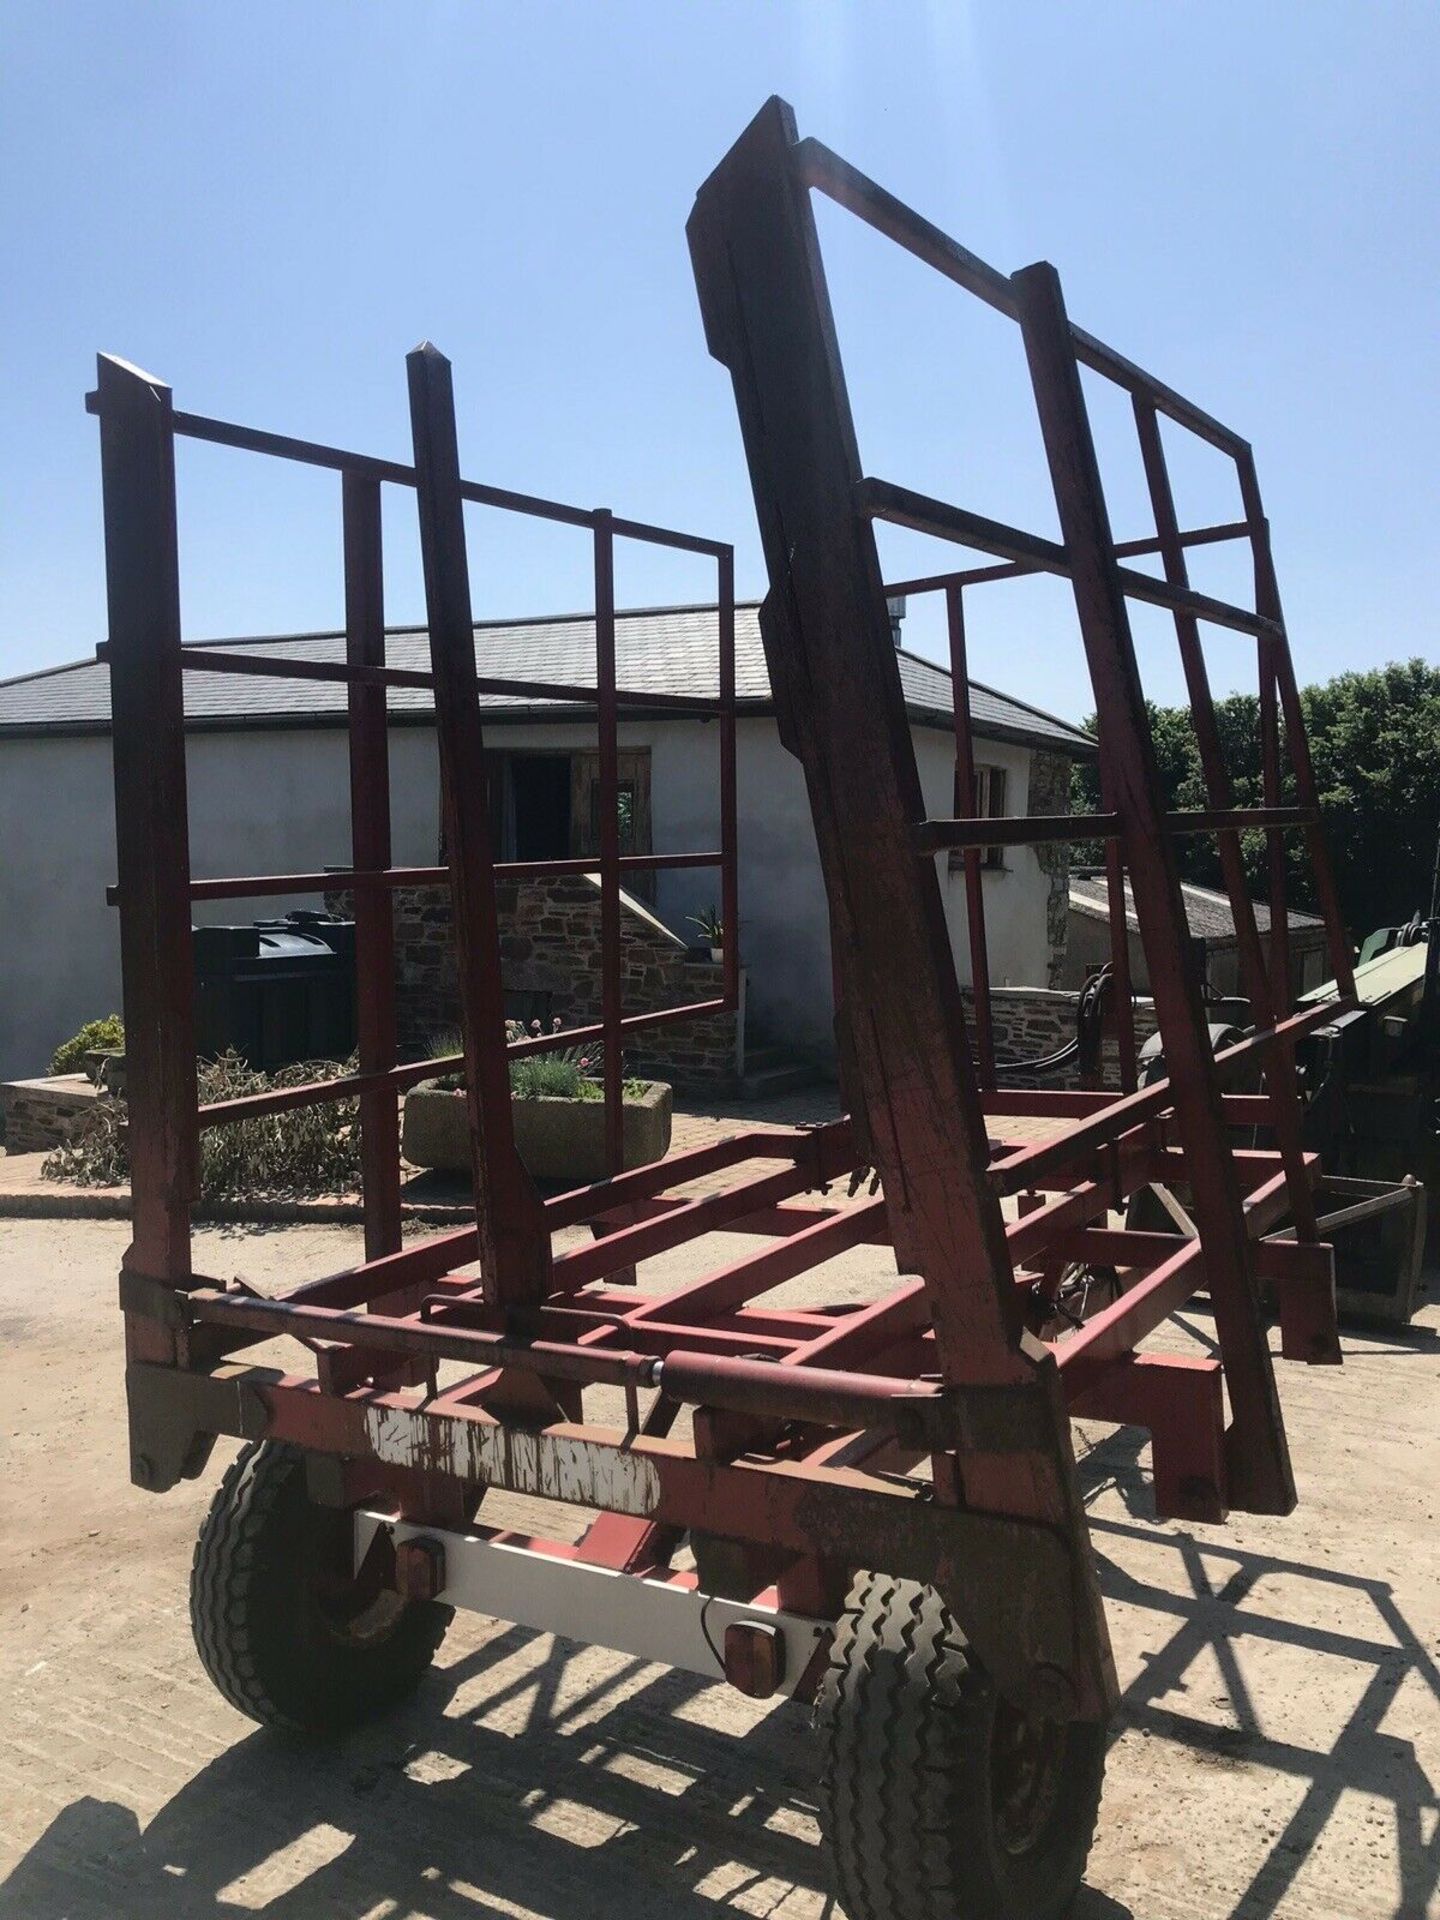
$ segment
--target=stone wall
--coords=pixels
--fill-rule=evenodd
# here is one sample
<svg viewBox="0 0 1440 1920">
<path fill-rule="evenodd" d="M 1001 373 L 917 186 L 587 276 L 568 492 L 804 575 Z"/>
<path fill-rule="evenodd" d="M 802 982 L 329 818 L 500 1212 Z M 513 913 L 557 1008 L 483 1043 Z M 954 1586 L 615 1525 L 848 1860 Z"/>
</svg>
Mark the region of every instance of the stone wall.
<svg viewBox="0 0 1440 1920">
<path fill-rule="evenodd" d="M 1005 1064 L 1048 1056 L 1073 1041 L 1076 1035 L 1076 1014 L 1079 996 L 1076 992 L 1026 988 L 995 988 L 990 995 L 996 1064 Z M 1080 1086 L 1079 1069 L 1073 1063 L 1058 1073 L 1042 1078 L 1007 1080 L 1006 1085 L 1027 1085 L 1065 1088 Z M 1137 999 L 1134 1010 L 1137 1048 L 1157 1029 L 1152 1000 Z M 1120 1084 L 1117 1047 L 1112 1032 L 1108 1032 L 1103 1043 L 1103 1085 L 1117 1089 Z M 973 993 L 963 988 L 967 1017 L 973 1019 Z"/>
<path fill-rule="evenodd" d="M 568 1028 L 601 1018 L 600 892 L 597 884 L 580 875 L 525 882 L 497 883 L 503 984 L 516 1017 L 560 1018 Z M 404 1057 L 418 1058 L 458 1028 L 459 1014 L 449 889 L 398 889 L 394 896 L 398 1041 Z M 621 990 L 623 1011 L 628 1015 L 717 998 L 722 990 L 722 968 L 680 945 L 645 912 L 621 905 Z M 739 1082 L 736 1014 L 711 1015 L 640 1033 L 625 1046 L 626 1071 L 665 1079 L 682 1091 L 733 1095 Z M 350 913 L 349 895 L 334 893 L 326 896 L 331 911 Z"/>
<path fill-rule="evenodd" d="M 97 1090 L 85 1074 L 41 1078 L 0 1085 L 0 1138 L 8 1154 L 50 1151 L 70 1137 L 78 1125 L 94 1114 Z"/>
</svg>

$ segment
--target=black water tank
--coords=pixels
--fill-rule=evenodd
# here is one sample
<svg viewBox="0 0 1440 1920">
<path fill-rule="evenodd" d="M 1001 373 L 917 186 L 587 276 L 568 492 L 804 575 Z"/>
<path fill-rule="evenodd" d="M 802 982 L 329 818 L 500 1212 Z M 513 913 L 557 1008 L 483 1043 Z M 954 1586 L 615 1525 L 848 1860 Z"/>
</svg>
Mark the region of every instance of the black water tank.
<svg viewBox="0 0 1440 1920">
<path fill-rule="evenodd" d="M 354 923 L 309 910 L 245 926 L 196 926 L 192 931 L 195 958 L 197 1051 L 205 1058 L 233 1049 L 255 1069 L 267 1071 L 302 1060 L 345 1059 L 355 1045 L 354 966 Z"/>
</svg>

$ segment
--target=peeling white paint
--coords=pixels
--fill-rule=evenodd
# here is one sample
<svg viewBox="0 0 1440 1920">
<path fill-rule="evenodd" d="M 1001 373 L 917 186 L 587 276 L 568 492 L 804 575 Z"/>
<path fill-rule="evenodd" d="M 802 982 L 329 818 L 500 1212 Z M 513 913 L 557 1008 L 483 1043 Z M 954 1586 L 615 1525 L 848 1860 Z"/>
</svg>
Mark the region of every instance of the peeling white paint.
<svg viewBox="0 0 1440 1920">
<path fill-rule="evenodd" d="M 366 1409 L 366 1429 L 376 1457 L 395 1466 L 453 1473 L 521 1493 L 645 1517 L 660 1503 L 660 1484 L 657 1466 L 644 1456 L 573 1437 L 497 1427 L 464 1420 L 433 1422 L 412 1409 L 380 1406 Z"/>
</svg>

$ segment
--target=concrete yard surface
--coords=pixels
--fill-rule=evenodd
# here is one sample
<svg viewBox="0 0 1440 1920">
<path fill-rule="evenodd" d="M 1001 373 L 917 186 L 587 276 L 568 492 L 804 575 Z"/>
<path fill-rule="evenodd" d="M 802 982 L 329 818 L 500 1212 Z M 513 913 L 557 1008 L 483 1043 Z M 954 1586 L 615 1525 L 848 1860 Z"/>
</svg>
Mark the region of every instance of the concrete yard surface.
<svg viewBox="0 0 1440 1920">
<path fill-rule="evenodd" d="M 4 1339 L 0 1572 L 0 1920 L 182 1920 L 261 1913 L 283 1920 L 689 1920 L 729 1912 L 788 1920 L 838 1920 L 814 1816 L 815 1743 L 803 1710 L 750 1704 L 723 1686 L 481 1618 L 458 1616 L 431 1675 L 404 1711 L 337 1746 L 286 1746 L 225 1706 L 197 1664 L 187 1620 L 187 1577 L 195 1532 L 229 1450 L 224 1442 L 203 1480 L 156 1499 L 128 1484 L 115 1272 L 129 1232 L 122 1222 L 0 1221 L 0 1338 Z M 1302 1504 L 1294 1515 L 1208 1528 L 1154 1522 L 1141 1434 L 1086 1426 L 1076 1439 L 1125 1697 L 1079 1920 L 1417 1920 L 1440 1915 L 1440 1544 L 1440 1309 L 1430 1305 L 1398 1336 L 1347 1334 L 1345 1368 L 1279 1370 Z M 359 1258 L 353 1230 L 293 1226 L 197 1234 L 197 1266 L 274 1288 Z M 859 1286 L 876 1250 L 860 1249 L 823 1269 L 827 1297 L 846 1276 Z M 1198 1306 L 1179 1315 L 1165 1338 L 1206 1344 L 1209 1318 Z M 654 1264 L 665 1281 L 680 1278 L 694 1248 Z M 717 1235 L 702 1252 L 715 1265 L 738 1243 Z"/>
</svg>

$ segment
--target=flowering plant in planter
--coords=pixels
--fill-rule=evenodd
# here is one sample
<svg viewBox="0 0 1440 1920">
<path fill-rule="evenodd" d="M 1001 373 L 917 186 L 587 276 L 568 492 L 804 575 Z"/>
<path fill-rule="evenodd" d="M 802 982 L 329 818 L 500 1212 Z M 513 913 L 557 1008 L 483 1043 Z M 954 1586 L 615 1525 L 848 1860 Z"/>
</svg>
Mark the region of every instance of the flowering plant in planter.
<svg viewBox="0 0 1440 1920">
<path fill-rule="evenodd" d="M 595 1043 L 522 1056 L 509 1062 L 513 1122 L 517 1149 L 528 1170 L 537 1179 L 576 1183 L 602 1178 L 609 1169 L 606 1161 L 603 1088 L 598 1077 L 603 1070 L 603 1047 Z M 402 1152 L 410 1164 L 458 1172 L 470 1169 L 470 1144 L 463 1072 L 451 1071 L 419 1085 L 405 1099 Z M 651 1163 L 668 1151 L 671 1125 L 671 1087 L 631 1078 L 622 1082 L 623 1163 L 626 1168 Z M 540 1035 L 541 1023 L 506 1022 L 507 1042 Z M 448 1036 L 434 1044 L 437 1057 L 459 1051 L 459 1038 Z M 551 1032 L 564 1031 L 556 1019 Z"/>
<path fill-rule="evenodd" d="M 598 1101 L 603 1099 L 604 1046 L 599 1041 L 586 1045 L 523 1056 L 509 1063 L 512 1099 L 573 1099 Z M 508 1020 L 505 1027 L 507 1044 L 539 1035 L 544 1031 L 538 1019 L 527 1027 L 519 1020 Z M 452 1056 L 463 1049 L 459 1034 L 446 1034 L 431 1042 L 431 1057 L 440 1058 Z M 456 1070 L 439 1076 L 429 1084 L 445 1091 L 462 1091 L 465 1084 L 464 1072 Z M 623 1083 L 625 1097 L 636 1097 L 647 1083 L 631 1078 Z M 564 1031 L 558 1017 L 552 1021 L 551 1033 Z"/>
</svg>

